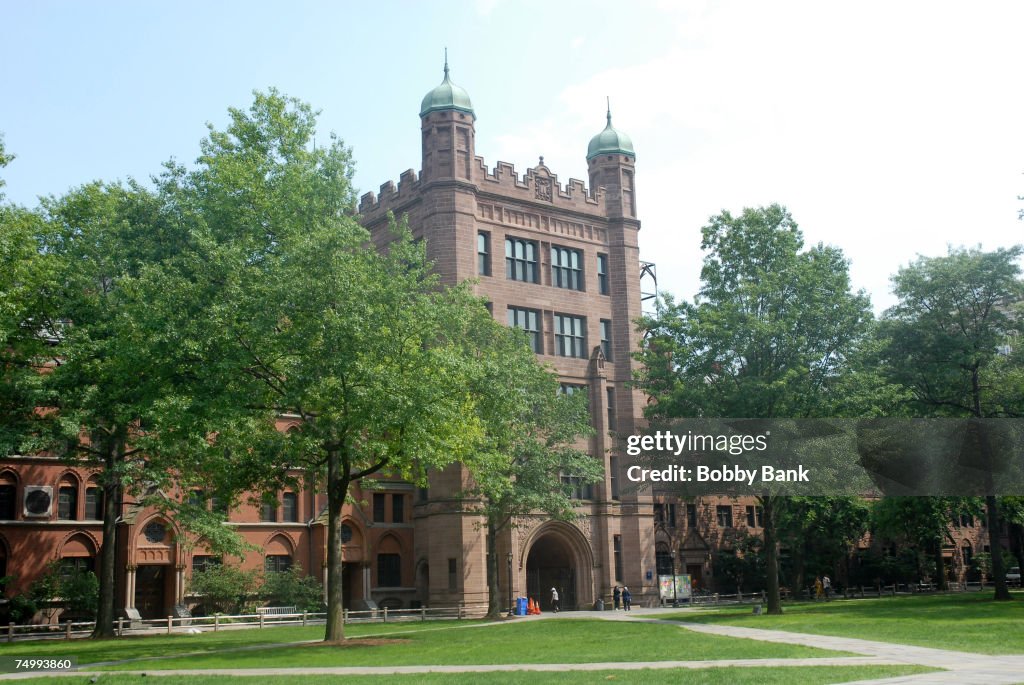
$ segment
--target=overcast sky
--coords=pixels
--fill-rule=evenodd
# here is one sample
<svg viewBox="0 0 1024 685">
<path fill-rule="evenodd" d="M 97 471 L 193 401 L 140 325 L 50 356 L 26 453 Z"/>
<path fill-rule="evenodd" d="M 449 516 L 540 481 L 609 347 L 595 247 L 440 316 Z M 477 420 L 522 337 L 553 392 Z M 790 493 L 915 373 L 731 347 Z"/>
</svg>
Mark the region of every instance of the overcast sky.
<svg viewBox="0 0 1024 685">
<path fill-rule="evenodd" d="M 194 161 L 207 121 L 223 127 L 228 106 L 248 107 L 252 90 L 274 86 L 319 108 L 322 136 L 333 130 L 352 147 L 357 164 L 356 183 L 362 193 L 420 164 L 418 107 L 422 96 L 442 79 L 443 47 L 448 46 L 453 80 L 469 91 L 477 116 L 477 151 L 491 168 L 500 159 L 523 171 L 541 156 L 561 181 L 586 177 L 586 143 L 604 127 L 605 97 L 610 95 L 615 126 L 632 137 L 637 153 L 637 203 L 641 222 L 641 257 L 656 262 L 661 289 L 689 299 L 699 286 L 700 228 L 717 212 L 778 202 L 788 206 L 808 241 L 838 245 L 850 260 L 854 283 L 870 292 L 876 311 L 892 305 L 888 276 L 919 255 L 942 255 L 950 245 L 1008 246 L 1024 240 L 1024 222 L 1017 221 L 1024 181 L 1024 2 L 657 2 L 534 2 L 495 0 L 472 2 L 71 2 L 0 0 L 0 131 L 17 159 L 3 172 L 8 200 L 27 205 L 90 180 L 148 179 L 167 158 Z"/>
</svg>

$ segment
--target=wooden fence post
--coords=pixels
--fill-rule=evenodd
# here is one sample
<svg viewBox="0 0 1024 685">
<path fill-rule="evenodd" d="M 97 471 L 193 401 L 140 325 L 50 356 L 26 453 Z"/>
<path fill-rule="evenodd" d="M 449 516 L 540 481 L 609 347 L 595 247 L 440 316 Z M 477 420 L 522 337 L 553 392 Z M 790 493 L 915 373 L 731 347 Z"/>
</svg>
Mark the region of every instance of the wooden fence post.
<svg viewBox="0 0 1024 685">
<path fill-rule="evenodd" d="M 170 635 L 172 631 L 173 621 L 173 617 L 171 616 L 167 616 L 167 634 Z"/>
<path fill-rule="evenodd" d="M 71 639 L 72 625 L 72 623 L 69 619 L 66 623 L 66 639 L 69 640 Z"/>
</svg>

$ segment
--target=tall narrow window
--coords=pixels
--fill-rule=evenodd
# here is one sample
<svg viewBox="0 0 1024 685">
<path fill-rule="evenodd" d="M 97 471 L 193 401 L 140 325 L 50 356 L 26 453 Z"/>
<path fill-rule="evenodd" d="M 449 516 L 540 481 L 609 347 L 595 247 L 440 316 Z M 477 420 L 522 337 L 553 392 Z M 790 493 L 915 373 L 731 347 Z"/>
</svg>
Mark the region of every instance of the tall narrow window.
<svg viewBox="0 0 1024 685">
<path fill-rule="evenodd" d="M 608 278 L 608 256 L 605 254 L 597 254 L 597 268 L 598 290 L 600 295 L 608 295 L 610 292 Z"/>
<path fill-rule="evenodd" d="M 63 486 L 59 488 L 58 511 L 58 518 L 62 520 L 76 520 L 77 516 L 77 487 L 71 486 Z"/>
<path fill-rule="evenodd" d="M 566 315 L 554 315 L 555 331 L 555 353 L 560 356 L 586 358 L 585 318 Z"/>
<path fill-rule="evenodd" d="M 486 232 L 479 232 L 477 239 L 478 267 L 478 275 L 487 276 L 491 276 L 491 263 L 490 234 Z"/>
<path fill-rule="evenodd" d="M 457 558 L 448 558 L 448 590 L 453 592 L 458 590 Z"/>
<path fill-rule="evenodd" d="M 613 500 L 619 500 L 620 498 L 618 474 L 619 466 L 619 457 L 609 457 L 609 476 L 611 491 L 611 496 Z"/>
<path fill-rule="evenodd" d="M 623 576 L 622 549 L 621 536 L 618 535 L 613 536 L 614 564 L 615 582 L 622 582 Z"/>
<path fill-rule="evenodd" d="M 285 492 L 282 497 L 283 520 L 286 522 L 298 522 L 298 501 L 297 494 L 292 492 Z"/>
<path fill-rule="evenodd" d="M 551 249 L 552 283 L 556 287 L 574 290 L 583 290 L 582 253 L 578 250 L 554 246 Z"/>
<path fill-rule="evenodd" d="M 397 523 L 404 523 L 404 506 L 405 496 L 402 494 L 392 494 L 392 522 Z"/>
<path fill-rule="evenodd" d="M 587 390 L 587 386 L 584 384 L 560 383 L 558 394 L 563 395 L 572 396 L 578 394 L 586 395 Z"/>
<path fill-rule="evenodd" d="M 527 332 L 528 339 L 531 350 L 538 354 L 542 352 L 539 320 L 541 319 L 537 310 L 514 307 L 508 307 L 508 326 L 520 328 Z"/>
<path fill-rule="evenodd" d="M 11 483 L 0 484 L 0 520 L 14 520 L 16 509 L 16 485 Z"/>
<path fill-rule="evenodd" d="M 606 319 L 601 319 L 600 322 L 601 348 L 606 360 L 611 361 L 612 357 L 611 326 L 611 321 Z"/>
<path fill-rule="evenodd" d="M 401 587 L 401 558 L 399 554 L 389 553 L 382 553 L 377 555 L 377 585 L 383 587 Z"/>
<path fill-rule="evenodd" d="M 386 495 L 382 493 L 374 493 L 373 498 L 373 518 L 374 522 L 385 522 Z"/>
<path fill-rule="evenodd" d="M 277 522 L 277 502 L 263 502 L 261 506 L 261 522 Z"/>
<path fill-rule="evenodd" d="M 85 516 L 85 520 L 102 520 L 103 516 L 103 494 L 102 489 L 96 486 L 91 486 L 86 489 Z"/>
<path fill-rule="evenodd" d="M 506 279 L 522 281 L 533 283 L 538 283 L 538 250 L 536 242 L 519 239 L 507 238 L 505 242 L 506 260 Z"/>
<path fill-rule="evenodd" d="M 696 527 L 697 523 L 697 513 L 695 504 L 687 504 L 686 507 L 687 522 L 687 526 L 690 528 Z"/>
<path fill-rule="evenodd" d="M 667 503 L 666 506 L 666 523 L 669 528 L 676 528 L 676 503 Z"/>
<path fill-rule="evenodd" d="M 607 406 L 607 418 L 608 420 L 607 427 L 609 431 L 615 430 L 615 417 L 616 413 L 615 406 L 615 393 L 614 388 L 606 388 Z"/>
</svg>

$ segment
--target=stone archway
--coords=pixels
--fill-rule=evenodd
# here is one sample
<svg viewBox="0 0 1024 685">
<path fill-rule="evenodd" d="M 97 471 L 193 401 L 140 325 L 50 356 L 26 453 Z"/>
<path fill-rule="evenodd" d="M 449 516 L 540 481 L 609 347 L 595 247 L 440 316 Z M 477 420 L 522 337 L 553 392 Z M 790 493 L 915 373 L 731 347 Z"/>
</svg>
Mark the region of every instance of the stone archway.
<svg viewBox="0 0 1024 685">
<path fill-rule="evenodd" d="M 561 610 L 573 610 L 589 606 L 594 602 L 593 565 L 593 556 L 589 545 L 578 529 L 568 524 L 557 522 L 552 522 L 539 528 L 530 543 L 526 557 L 526 585 L 527 595 L 537 600 L 544 611 L 551 611 L 551 587 L 558 589 Z"/>
</svg>

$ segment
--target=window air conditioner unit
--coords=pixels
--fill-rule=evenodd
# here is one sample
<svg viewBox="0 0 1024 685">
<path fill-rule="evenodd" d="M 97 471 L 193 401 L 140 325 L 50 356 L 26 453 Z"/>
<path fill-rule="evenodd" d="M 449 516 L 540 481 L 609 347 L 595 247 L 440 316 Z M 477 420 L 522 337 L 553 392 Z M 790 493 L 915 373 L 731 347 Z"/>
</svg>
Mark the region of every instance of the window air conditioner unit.
<svg viewBox="0 0 1024 685">
<path fill-rule="evenodd" d="M 52 486 L 29 485 L 24 487 L 24 508 L 23 515 L 26 517 L 51 517 L 53 499 L 52 494 Z"/>
</svg>

